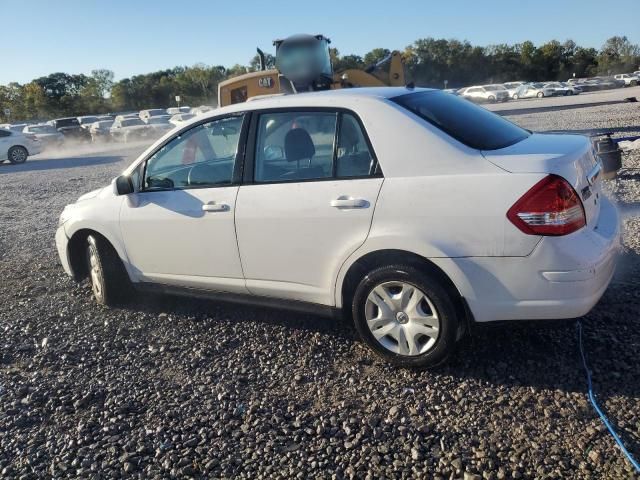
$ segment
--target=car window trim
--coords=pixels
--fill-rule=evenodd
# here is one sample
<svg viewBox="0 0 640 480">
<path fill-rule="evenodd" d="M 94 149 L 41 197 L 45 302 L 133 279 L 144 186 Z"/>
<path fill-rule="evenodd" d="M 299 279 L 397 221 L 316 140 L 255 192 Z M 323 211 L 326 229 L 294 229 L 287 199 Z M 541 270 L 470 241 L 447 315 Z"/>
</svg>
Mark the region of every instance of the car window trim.
<svg viewBox="0 0 640 480">
<path fill-rule="evenodd" d="M 312 107 L 277 107 L 252 111 L 251 123 L 247 140 L 247 153 L 245 157 L 245 165 L 242 186 L 257 185 L 283 184 L 334 181 L 357 180 L 384 177 L 376 154 L 370 141 L 369 136 L 359 115 L 352 110 L 342 107 L 324 107 L 314 106 Z M 269 181 L 256 181 L 254 177 L 256 157 L 258 121 L 260 116 L 275 113 L 292 113 L 290 112 L 320 113 L 325 112 L 337 114 L 337 120 L 336 131 L 334 135 L 334 156 L 331 176 L 318 178 Z M 337 135 L 340 128 L 341 116 L 346 113 L 351 115 L 356 119 L 374 163 L 370 173 L 365 175 L 346 177 L 338 177 L 336 173 Z"/>
<path fill-rule="evenodd" d="M 237 186 L 241 185 L 242 173 L 246 152 L 246 146 L 248 130 L 248 122 L 249 112 L 235 112 L 210 118 L 204 119 L 182 130 L 168 138 L 142 160 L 138 166 L 133 169 L 141 168 L 141 173 L 137 193 L 146 193 L 209 188 L 221 188 Z M 232 175 L 232 179 L 230 183 L 218 185 L 209 185 L 176 187 L 163 189 L 159 188 L 149 189 L 144 188 L 148 160 L 179 135 L 206 124 L 225 119 L 243 116 L 240 136 Z"/>
</svg>

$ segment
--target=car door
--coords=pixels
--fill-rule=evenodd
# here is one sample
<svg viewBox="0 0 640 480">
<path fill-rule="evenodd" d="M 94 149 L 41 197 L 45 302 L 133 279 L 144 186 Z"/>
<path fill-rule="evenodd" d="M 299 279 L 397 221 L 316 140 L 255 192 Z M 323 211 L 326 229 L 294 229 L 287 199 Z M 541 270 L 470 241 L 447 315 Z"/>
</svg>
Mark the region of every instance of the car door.
<svg viewBox="0 0 640 480">
<path fill-rule="evenodd" d="M 332 305 L 336 272 L 348 256 L 363 244 L 368 234 L 376 201 L 383 179 L 373 151 L 357 116 L 351 112 L 330 110 L 274 110 L 253 114 L 244 182 L 238 194 L 236 220 L 238 242 L 247 288 L 254 294 Z"/>
<path fill-rule="evenodd" d="M 120 214 L 120 224 L 128 259 L 132 268 L 140 281 L 246 294 L 235 233 L 234 218 L 246 132 L 244 115 L 235 115 L 200 123 L 176 135 L 156 151 L 136 171 L 133 178 L 140 177 L 140 189 L 126 198 Z"/>
</svg>

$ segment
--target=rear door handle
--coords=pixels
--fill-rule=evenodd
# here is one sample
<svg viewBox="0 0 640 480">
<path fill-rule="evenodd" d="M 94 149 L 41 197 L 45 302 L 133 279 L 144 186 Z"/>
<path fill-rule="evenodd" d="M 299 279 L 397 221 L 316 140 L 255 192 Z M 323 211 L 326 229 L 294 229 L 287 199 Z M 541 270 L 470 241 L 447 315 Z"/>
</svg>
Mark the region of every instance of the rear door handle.
<svg viewBox="0 0 640 480">
<path fill-rule="evenodd" d="M 344 196 L 341 196 L 331 201 L 331 206 L 336 208 L 343 209 L 366 208 L 370 205 L 368 201 L 364 199 Z"/>
<path fill-rule="evenodd" d="M 229 210 L 229 205 L 222 203 L 210 202 L 202 205 L 202 210 L 206 212 L 224 212 Z"/>
</svg>

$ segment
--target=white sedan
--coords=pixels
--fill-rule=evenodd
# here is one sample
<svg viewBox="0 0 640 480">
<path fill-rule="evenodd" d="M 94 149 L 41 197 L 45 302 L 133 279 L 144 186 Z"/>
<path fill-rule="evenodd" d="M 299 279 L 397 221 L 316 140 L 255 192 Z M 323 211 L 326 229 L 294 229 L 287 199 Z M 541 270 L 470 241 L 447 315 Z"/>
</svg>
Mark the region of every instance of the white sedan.
<svg viewBox="0 0 640 480">
<path fill-rule="evenodd" d="M 618 212 L 601 190 L 601 166 L 586 136 L 533 134 L 480 107 L 437 90 L 398 88 L 361 88 L 277 97 L 225 107 L 198 117 L 163 136 L 108 186 L 84 195 L 63 210 L 55 239 L 64 270 L 78 280 L 89 277 L 96 300 L 104 305 L 122 301 L 132 288 L 210 296 L 224 300 L 343 313 L 353 321 L 363 341 L 381 357 L 402 366 L 433 366 L 443 361 L 470 324 L 504 320 L 575 318 L 588 313 L 602 296 L 613 274 L 621 241 Z"/>
<path fill-rule="evenodd" d="M 0 129 L 0 164 L 7 160 L 13 164 L 20 164 L 26 162 L 28 157 L 42 152 L 42 148 L 41 143 L 35 136 L 9 130 Z"/>
</svg>

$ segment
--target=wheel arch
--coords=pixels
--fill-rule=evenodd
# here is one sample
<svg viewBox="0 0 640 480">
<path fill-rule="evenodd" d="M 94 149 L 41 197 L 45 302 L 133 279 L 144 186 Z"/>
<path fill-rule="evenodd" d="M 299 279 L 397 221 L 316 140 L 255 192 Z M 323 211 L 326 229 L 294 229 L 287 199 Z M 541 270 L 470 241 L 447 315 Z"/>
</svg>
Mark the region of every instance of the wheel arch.
<svg viewBox="0 0 640 480">
<path fill-rule="evenodd" d="M 473 320 L 472 315 L 464 298 L 459 289 L 443 269 L 434 262 L 423 256 L 407 250 L 397 249 L 381 249 L 368 252 L 353 261 L 348 267 L 342 277 L 342 281 L 336 286 L 336 306 L 343 307 L 350 305 L 357 286 L 367 273 L 380 266 L 394 264 L 403 264 L 412 266 L 428 273 L 438 278 L 451 297 L 456 307 L 456 312 L 460 319 L 460 336 Z M 348 308 L 343 308 L 344 313 L 349 314 Z"/>
<path fill-rule="evenodd" d="M 71 235 L 68 242 L 67 249 L 69 264 L 73 277 L 76 281 L 80 281 L 86 278 L 88 274 L 88 269 L 86 255 L 86 250 L 87 238 L 92 235 L 101 238 L 111 246 L 118 255 L 123 263 L 125 263 L 120 253 L 113 242 L 107 236 L 92 228 L 80 228 Z"/>
</svg>

